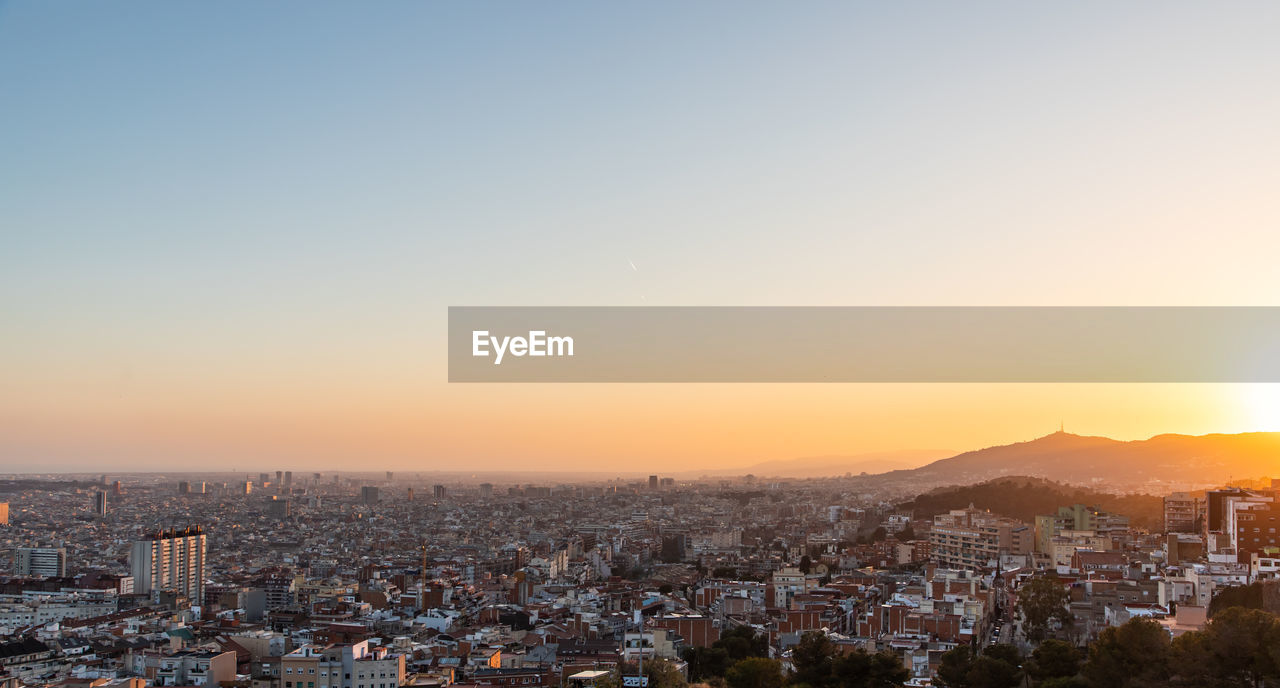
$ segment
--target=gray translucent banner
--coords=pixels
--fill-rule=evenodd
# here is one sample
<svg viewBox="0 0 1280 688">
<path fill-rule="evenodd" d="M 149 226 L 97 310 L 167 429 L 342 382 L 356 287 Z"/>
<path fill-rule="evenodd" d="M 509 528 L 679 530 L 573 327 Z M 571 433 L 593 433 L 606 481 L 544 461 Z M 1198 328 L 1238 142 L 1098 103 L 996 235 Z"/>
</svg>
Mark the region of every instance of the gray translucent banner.
<svg viewBox="0 0 1280 688">
<path fill-rule="evenodd" d="M 1280 307 L 450 307 L 449 312 L 449 378 L 451 382 L 1280 382 Z"/>
</svg>

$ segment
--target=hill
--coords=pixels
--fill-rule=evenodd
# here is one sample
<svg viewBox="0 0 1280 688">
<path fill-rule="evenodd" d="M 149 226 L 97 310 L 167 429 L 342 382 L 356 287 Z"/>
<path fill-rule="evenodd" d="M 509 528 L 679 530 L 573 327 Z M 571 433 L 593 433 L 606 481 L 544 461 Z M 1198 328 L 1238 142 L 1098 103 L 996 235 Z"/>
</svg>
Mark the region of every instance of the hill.
<svg viewBox="0 0 1280 688">
<path fill-rule="evenodd" d="M 926 518 L 955 509 L 962 509 L 970 505 L 1032 524 L 1036 515 L 1052 513 L 1060 506 L 1082 503 L 1110 512 L 1128 516 L 1133 527 L 1157 531 L 1163 528 L 1163 502 L 1161 497 L 1146 495 L 1116 495 L 1035 478 L 1021 477 L 1007 477 L 966 486 L 942 488 L 921 495 L 910 501 L 899 505 L 898 509 L 911 510 L 916 518 Z"/>
<path fill-rule="evenodd" d="M 1280 433 L 1213 434 L 1198 436 L 1167 434 L 1145 440 L 1125 441 L 1058 432 L 1030 441 L 972 451 L 928 464 L 910 472 L 911 477 L 927 484 L 970 484 L 1004 476 L 1029 476 L 1076 484 L 1141 484 L 1156 479 L 1180 482 L 1225 483 L 1233 479 L 1280 474 Z"/>
</svg>

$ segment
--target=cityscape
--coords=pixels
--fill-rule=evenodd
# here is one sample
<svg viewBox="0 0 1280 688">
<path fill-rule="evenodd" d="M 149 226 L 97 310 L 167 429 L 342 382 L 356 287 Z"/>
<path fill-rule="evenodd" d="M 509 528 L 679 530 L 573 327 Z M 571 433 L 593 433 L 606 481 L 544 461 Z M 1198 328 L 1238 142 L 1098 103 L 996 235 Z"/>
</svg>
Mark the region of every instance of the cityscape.
<svg viewBox="0 0 1280 688">
<path fill-rule="evenodd" d="M 497 474 L 482 482 L 452 474 L 275 471 L 247 473 L 24 474 L 1 478 L 0 661 L 9 686 L 218 686 L 232 688 L 395 688 L 402 686 L 605 686 L 638 676 L 666 687 L 700 683 L 738 688 L 788 681 L 879 686 L 1105 685 L 1115 662 L 1131 662 L 1158 683 L 1191 685 L 1246 660 L 1228 656 L 1189 670 L 1191 639 L 1210 644 L 1228 622 L 1258 633 L 1258 619 L 1222 621 L 1246 610 L 1272 619 L 1280 589 L 1280 480 L 1262 477 L 1168 494 L 1107 494 L 1035 477 L 1011 476 L 912 493 L 913 481 L 868 474 L 803 478 L 745 475 L 681 480 L 660 474 L 578 482 L 512 482 Z M 1165 664 L 1157 667 L 1145 642 L 1164 648 Z M 1159 641 L 1125 638 L 1149 630 Z M 1072 437 L 1060 432 L 1039 440 L 1062 442 Z"/>
<path fill-rule="evenodd" d="M 1103 2 L 683 1 L 0 0 L 0 688 L 1280 688 L 1280 2 Z"/>
</svg>

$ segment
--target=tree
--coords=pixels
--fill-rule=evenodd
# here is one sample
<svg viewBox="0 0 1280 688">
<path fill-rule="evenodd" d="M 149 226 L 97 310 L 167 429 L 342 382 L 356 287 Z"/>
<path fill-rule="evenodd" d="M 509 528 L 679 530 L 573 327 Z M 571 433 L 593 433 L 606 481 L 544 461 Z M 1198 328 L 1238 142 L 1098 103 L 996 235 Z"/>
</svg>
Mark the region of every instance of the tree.
<svg viewBox="0 0 1280 688">
<path fill-rule="evenodd" d="M 1170 670 L 1179 685 L 1205 687 L 1220 683 L 1217 673 L 1217 662 L 1210 644 L 1208 634 L 1204 632 L 1187 632 L 1172 640 L 1170 651 Z"/>
<path fill-rule="evenodd" d="M 861 649 L 835 658 L 832 665 L 833 683 L 837 688 L 897 688 L 910 678 L 910 672 L 903 664 L 900 658 L 892 652 L 869 653 Z"/>
<path fill-rule="evenodd" d="M 1111 627 L 1104 630 L 1090 648 L 1088 658 L 1083 670 L 1083 676 L 1096 688 L 1141 688 L 1168 685 L 1170 646 L 1169 635 L 1160 624 L 1150 619 L 1135 618 L 1118 627 Z"/>
<path fill-rule="evenodd" d="M 766 635 L 757 633 L 749 626 L 738 626 L 723 632 L 718 640 L 709 647 L 699 648 L 686 648 L 681 657 L 688 663 L 690 680 L 701 681 L 717 677 L 723 677 L 731 666 L 740 660 L 752 657 L 768 657 L 768 639 Z"/>
<path fill-rule="evenodd" d="M 968 687 L 973 688 L 1015 688 L 1021 684 L 1023 678 L 1022 671 L 1015 665 L 1010 664 L 1006 661 L 983 655 L 974 659 L 966 677 Z"/>
<path fill-rule="evenodd" d="M 1232 586 L 1220 588 L 1216 591 L 1211 600 L 1207 612 L 1210 619 L 1214 618 L 1219 612 L 1232 607 L 1243 607 L 1253 609 L 1264 609 L 1264 587 L 1262 583 L 1256 582 L 1251 584 L 1240 586 Z"/>
<path fill-rule="evenodd" d="M 769 652 L 767 635 L 755 632 L 750 626 L 737 626 L 722 633 L 719 639 L 711 647 L 726 650 L 729 659 L 733 662 L 750 657 L 767 657 Z"/>
<path fill-rule="evenodd" d="M 1027 673 L 1034 679 L 1040 682 L 1055 678 L 1065 678 L 1075 676 L 1079 671 L 1082 656 L 1078 649 L 1070 643 L 1055 639 L 1049 639 L 1044 641 L 1032 652 L 1031 659 L 1027 666 Z"/>
<path fill-rule="evenodd" d="M 776 660 L 759 657 L 751 657 L 738 662 L 728 669 L 725 675 L 725 680 L 728 688 L 781 688 L 785 682 L 782 670 L 781 663 Z"/>
<path fill-rule="evenodd" d="M 1058 629 L 1070 627 L 1074 622 L 1068 606 L 1070 598 L 1069 594 L 1055 574 L 1050 576 L 1032 578 L 1018 588 L 1017 610 L 1022 622 L 1027 639 L 1033 643 L 1039 643 Z"/>
<path fill-rule="evenodd" d="M 834 645 L 824 632 L 810 631 L 803 634 L 797 644 L 792 650 L 792 662 L 795 668 L 794 682 L 807 684 L 812 688 L 823 688 L 834 683 L 833 667 L 836 650 Z"/>
<path fill-rule="evenodd" d="M 1260 686 L 1263 679 L 1280 677 L 1280 658 L 1277 654 L 1277 645 L 1280 641 L 1280 624 L 1274 615 L 1261 610 L 1236 607 L 1222 610 L 1210 621 L 1205 631 L 1209 637 L 1209 644 L 1219 661 L 1218 668 L 1221 676 L 1232 676 L 1247 680 L 1249 685 Z"/>
<path fill-rule="evenodd" d="M 798 567 L 802 573 L 807 574 L 809 573 L 812 567 L 812 561 L 809 555 L 805 553 L 801 558 L 799 562 Z"/>
<path fill-rule="evenodd" d="M 969 646 L 960 646 L 943 654 L 936 678 L 938 685 L 948 688 L 1015 688 L 1021 684 L 1023 676 L 1020 666 L 1022 658 L 1017 649 L 1011 645 L 1000 644 L 990 646 L 979 656 L 975 657 Z"/>
<path fill-rule="evenodd" d="M 1265 611 L 1240 607 L 1229 607 L 1217 613 L 1202 632 L 1183 634 L 1171 647 L 1171 667 L 1181 683 L 1205 685 L 1211 677 L 1227 685 L 1246 686 L 1262 686 L 1272 679 L 1280 678 L 1280 619 Z"/>
<path fill-rule="evenodd" d="M 939 668 L 936 675 L 936 683 L 944 688 L 969 688 L 968 675 L 973 663 L 973 654 L 969 646 L 961 645 L 943 654 Z"/>
<path fill-rule="evenodd" d="M 715 677 L 723 677 L 733 662 L 725 649 L 716 647 L 687 647 L 682 654 L 682 658 L 688 665 L 689 678 L 693 681 L 703 681 Z"/>
</svg>

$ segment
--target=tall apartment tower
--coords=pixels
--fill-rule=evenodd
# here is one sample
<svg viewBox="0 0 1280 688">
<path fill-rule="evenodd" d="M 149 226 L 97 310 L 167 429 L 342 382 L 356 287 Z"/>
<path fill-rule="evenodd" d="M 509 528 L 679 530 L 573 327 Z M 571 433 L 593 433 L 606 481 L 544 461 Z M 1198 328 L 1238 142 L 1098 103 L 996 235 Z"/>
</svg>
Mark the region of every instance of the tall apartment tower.
<svg viewBox="0 0 1280 688">
<path fill-rule="evenodd" d="M 94 515 L 101 518 L 107 516 L 107 493 L 104 491 L 96 491 L 94 494 L 92 507 Z"/>
<path fill-rule="evenodd" d="M 648 479 L 649 491 L 657 491 L 659 488 L 659 481 L 657 475 L 650 475 Z"/>
<path fill-rule="evenodd" d="M 447 489 L 444 485 L 440 484 L 433 485 L 433 495 L 436 500 L 443 499 L 447 496 Z"/>
<path fill-rule="evenodd" d="M 153 596 L 160 591 L 172 591 L 184 594 L 195 604 L 202 604 L 206 566 L 206 536 L 200 526 L 156 532 L 146 539 L 135 541 L 130 554 L 130 564 L 136 592 Z"/>
<path fill-rule="evenodd" d="M 362 486 L 361 491 L 361 502 L 364 504 L 374 504 L 378 502 L 380 497 L 379 488 L 375 486 Z"/>
<path fill-rule="evenodd" d="M 67 572 L 66 550 L 62 548 L 42 547 L 22 547 L 14 550 L 14 575 L 22 576 L 65 577 Z"/>
<path fill-rule="evenodd" d="M 9 502 L 0 502 L 0 526 L 7 526 L 9 523 Z"/>
</svg>

